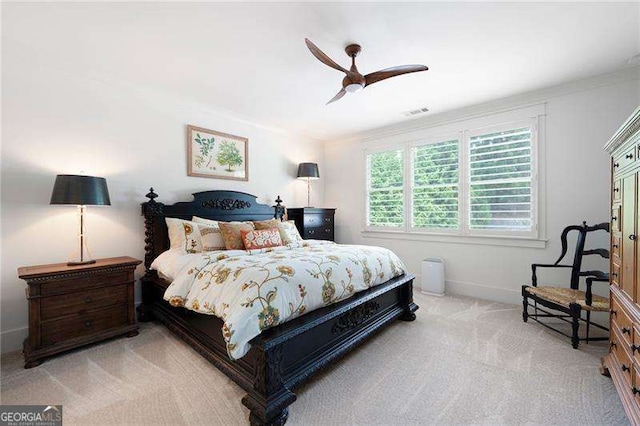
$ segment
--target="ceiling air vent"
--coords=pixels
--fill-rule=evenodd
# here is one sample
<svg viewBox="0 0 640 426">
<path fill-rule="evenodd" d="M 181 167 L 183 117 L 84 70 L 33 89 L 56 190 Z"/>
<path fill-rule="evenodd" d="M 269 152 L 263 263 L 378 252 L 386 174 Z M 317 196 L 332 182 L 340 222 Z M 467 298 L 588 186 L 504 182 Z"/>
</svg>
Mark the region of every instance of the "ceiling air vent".
<svg viewBox="0 0 640 426">
<path fill-rule="evenodd" d="M 424 107 L 419 109 L 407 111 L 403 113 L 406 117 L 410 117 L 425 113 L 429 111 L 430 110 L 426 107 Z"/>
</svg>

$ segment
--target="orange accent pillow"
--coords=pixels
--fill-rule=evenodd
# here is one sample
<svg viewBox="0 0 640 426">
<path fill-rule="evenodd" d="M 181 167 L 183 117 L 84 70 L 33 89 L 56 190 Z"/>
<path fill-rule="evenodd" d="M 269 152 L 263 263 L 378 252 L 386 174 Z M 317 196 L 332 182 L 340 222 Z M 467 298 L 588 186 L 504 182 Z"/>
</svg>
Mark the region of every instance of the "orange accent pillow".
<svg viewBox="0 0 640 426">
<path fill-rule="evenodd" d="M 245 249 L 249 250 L 267 248 L 281 246 L 283 245 L 279 230 L 275 228 L 270 229 L 249 231 L 245 230 L 240 230 Z"/>
</svg>

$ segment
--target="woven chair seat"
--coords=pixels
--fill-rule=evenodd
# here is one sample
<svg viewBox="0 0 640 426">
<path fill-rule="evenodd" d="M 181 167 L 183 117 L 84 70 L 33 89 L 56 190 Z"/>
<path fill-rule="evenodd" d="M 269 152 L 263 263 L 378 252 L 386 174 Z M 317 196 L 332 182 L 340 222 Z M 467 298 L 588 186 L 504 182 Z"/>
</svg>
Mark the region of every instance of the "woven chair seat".
<svg viewBox="0 0 640 426">
<path fill-rule="evenodd" d="M 526 291 L 529 293 L 538 297 L 568 308 L 571 303 L 575 303 L 581 306 L 581 309 L 591 311 L 609 311 L 610 308 L 609 299 L 598 295 L 592 295 L 592 304 L 588 306 L 585 299 L 586 295 L 584 291 L 567 288 L 558 287 L 540 286 L 539 287 L 527 286 Z"/>
</svg>

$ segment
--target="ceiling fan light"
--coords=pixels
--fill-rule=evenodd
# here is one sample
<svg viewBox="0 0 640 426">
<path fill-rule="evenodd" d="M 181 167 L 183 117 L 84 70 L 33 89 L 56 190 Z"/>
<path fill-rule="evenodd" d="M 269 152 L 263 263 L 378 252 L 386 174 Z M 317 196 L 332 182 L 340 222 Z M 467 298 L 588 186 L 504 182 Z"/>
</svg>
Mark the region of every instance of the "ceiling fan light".
<svg viewBox="0 0 640 426">
<path fill-rule="evenodd" d="M 359 91 L 363 89 L 364 87 L 363 85 L 355 83 L 351 83 L 344 88 L 346 92 L 350 93 L 354 93 Z"/>
</svg>

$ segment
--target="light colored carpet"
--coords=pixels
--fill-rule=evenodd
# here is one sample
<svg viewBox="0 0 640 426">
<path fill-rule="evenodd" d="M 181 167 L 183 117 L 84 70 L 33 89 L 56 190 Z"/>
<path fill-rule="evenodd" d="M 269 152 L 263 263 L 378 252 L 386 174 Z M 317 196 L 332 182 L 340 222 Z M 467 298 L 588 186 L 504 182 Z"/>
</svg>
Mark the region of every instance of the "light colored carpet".
<svg viewBox="0 0 640 426">
<path fill-rule="evenodd" d="M 606 342 L 581 346 L 580 350 L 573 350 L 567 339 L 533 323 L 523 324 L 519 307 L 460 297 L 431 297 L 417 293 L 414 298 L 421 307 L 413 323 L 397 322 L 297 391 L 298 399 L 290 408 L 289 424 L 628 424 L 611 380 L 598 374 L 599 359 L 606 351 Z M 0 403 L 5 404 L 63 404 L 65 424 L 248 424 L 248 412 L 241 404 L 242 390 L 161 325 L 143 323 L 140 335 L 131 339 L 121 338 L 53 358 L 34 369 L 24 370 L 19 352 L 2 357 Z"/>
</svg>

